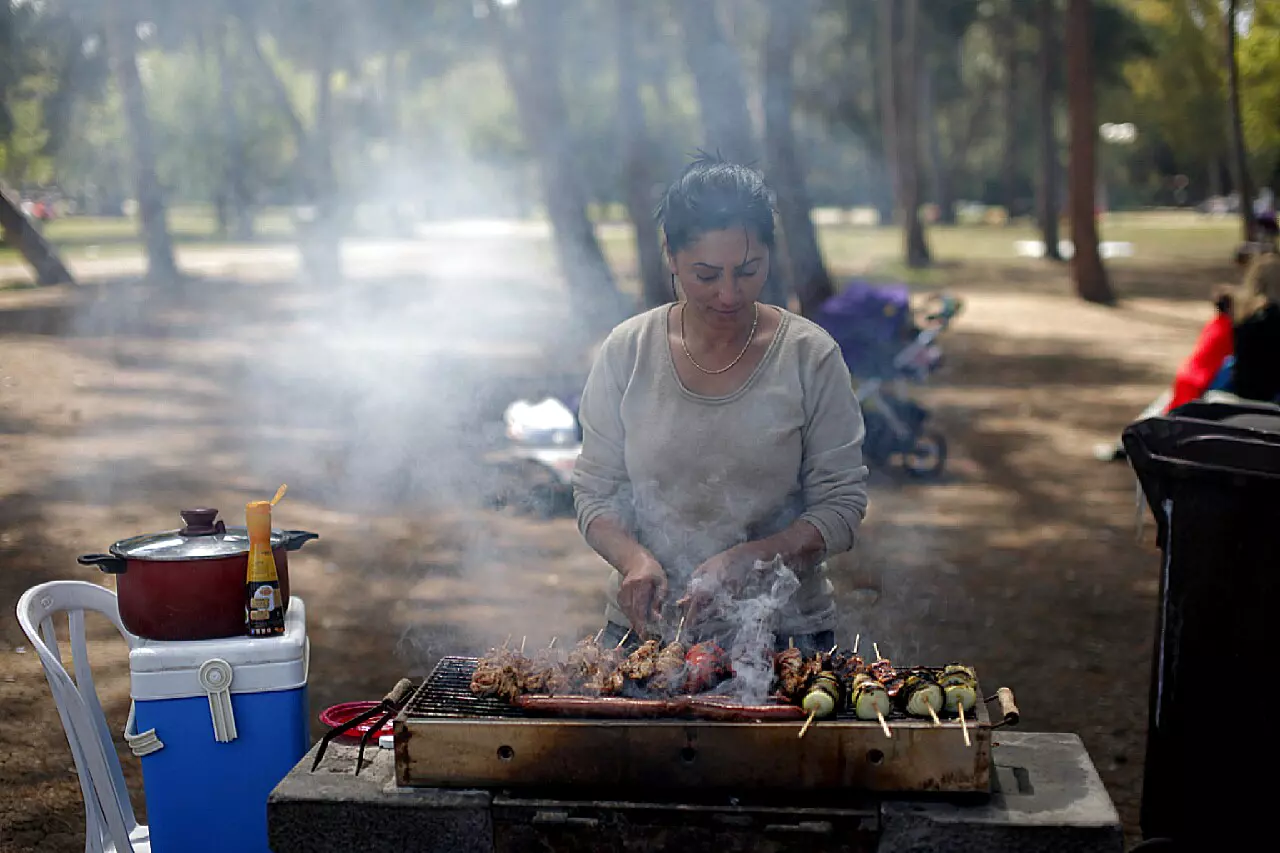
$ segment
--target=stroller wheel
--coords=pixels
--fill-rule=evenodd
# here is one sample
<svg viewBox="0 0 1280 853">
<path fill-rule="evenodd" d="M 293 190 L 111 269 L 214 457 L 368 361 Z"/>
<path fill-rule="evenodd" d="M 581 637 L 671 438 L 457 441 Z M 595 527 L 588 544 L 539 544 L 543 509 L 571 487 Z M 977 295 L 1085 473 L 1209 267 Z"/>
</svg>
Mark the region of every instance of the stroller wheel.
<svg viewBox="0 0 1280 853">
<path fill-rule="evenodd" d="M 902 454 L 902 465 L 906 472 L 914 477 L 929 478 L 940 476 L 944 469 L 947 455 L 947 445 L 944 437 L 936 433 L 925 433 L 918 436 L 913 447 Z"/>
</svg>

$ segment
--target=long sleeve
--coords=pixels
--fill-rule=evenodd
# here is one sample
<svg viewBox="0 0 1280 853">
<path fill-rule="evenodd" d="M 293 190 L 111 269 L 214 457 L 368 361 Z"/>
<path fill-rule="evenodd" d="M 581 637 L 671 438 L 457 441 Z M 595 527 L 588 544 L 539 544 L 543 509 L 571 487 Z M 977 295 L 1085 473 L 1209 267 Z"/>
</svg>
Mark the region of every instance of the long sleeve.
<svg viewBox="0 0 1280 853">
<path fill-rule="evenodd" d="M 580 532 L 585 536 L 588 527 L 598 516 L 611 515 L 627 526 L 631 526 L 629 507 L 631 490 L 624 455 L 625 436 L 621 412 L 623 390 L 619 360 L 625 357 L 626 352 L 616 336 L 610 336 L 601 348 L 590 372 L 580 401 L 579 420 L 583 433 L 582 449 L 575 466 L 573 477 L 574 502 Z"/>
<path fill-rule="evenodd" d="M 814 525 L 823 536 L 829 556 L 851 550 L 868 505 L 866 486 L 868 470 L 863 462 L 862 447 L 865 431 L 861 410 L 853 391 L 850 374 L 835 345 L 814 364 L 804 396 L 806 422 L 803 431 L 803 456 L 800 475 L 805 509 L 800 518 Z"/>
</svg>

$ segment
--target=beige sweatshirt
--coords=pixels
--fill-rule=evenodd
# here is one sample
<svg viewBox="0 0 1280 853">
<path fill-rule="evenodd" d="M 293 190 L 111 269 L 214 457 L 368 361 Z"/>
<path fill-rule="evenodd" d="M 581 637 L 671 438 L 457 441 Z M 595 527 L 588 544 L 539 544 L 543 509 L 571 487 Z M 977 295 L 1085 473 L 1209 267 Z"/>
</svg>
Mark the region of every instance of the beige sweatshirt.
<svg viewBox="0 0 1280 853">
<path fill-rule="evenodd" d="M 670 585 L 664 616 L 669 622 L 696 566 L 734 545 L 774 535 L 800 518 L 812 523 L 823 536 L 828 556 L 850 550 L 867 507 L 866 476 L 861 449 L 864 431 L 860 408 L 852 390 L 850 374 L 833 339 L 814 323 L 784 310 L 776 336 L 757 369 L 739 391 L 725 397 L 707 397 L 690 392 L 677 377 L 668 342 L 668 305 L 625 320 L 604 341 L 581 397 L 580 418 L 585 440 L 573 479 L 578 524 L 583 534 L 594 520 L 606 514 L 619 520 L 665 569 Z M 780 614 L 779 633 L 798 635 L 835 628 L 833 591 L 823 565 L 800 574 L 801 586 Z M 630 625 L 616 604 L 621 577 L 615 570 L 609 584 L 606 617 L 617 625 Z"/>
</svg>

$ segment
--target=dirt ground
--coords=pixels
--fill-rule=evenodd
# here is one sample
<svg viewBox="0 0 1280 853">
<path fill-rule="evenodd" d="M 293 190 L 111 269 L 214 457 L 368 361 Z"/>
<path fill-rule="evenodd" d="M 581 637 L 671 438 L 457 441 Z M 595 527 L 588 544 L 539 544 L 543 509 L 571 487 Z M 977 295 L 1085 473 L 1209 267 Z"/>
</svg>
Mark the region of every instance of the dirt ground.
<svg viewBox="0 0 1280 853">
<path fill-rule="evenodd" d="M 401 675 L 422 675 L 442 653 L 473 651 L 513 634 L 539 643 L 582 635 L 598 627 L 606 570 L 580 540 L 573 521 L 484 508 L 486 437 L 505 399 L 551 369 L 569 386 L 581 379 L 556 351 L 559 296 L 534 281 L 459 284 L 449 269 L 363 279 L 323 296 L 266 275 L 201 280 L 164 295 L 125 281 L 67 290 L 0 292 L 0 608 L 10 615 L 22 591 L 39 582 L 70 578 L 112 583 L 74 558 L 126 536 L 177 526 L 177 509 L 198 504 L 220 507 L 231 523 L 244 503 L 290 483 L 276 523 L 322 534 L 290 560 L 293 590 L 307 601 L 312 642 L 311 699 L 313 713 L 337 702 L 378 697 Z M 929 404 L 952 449 L 949 473 L 940 483 L 913 482 L 888 471 L 874 471 L 871 511 L 858 551 L 834 566 L 848 640 L 858 631 L 899 661 L 969 660 L 987 687 L 1014 687 L 1027 730 L 1074 731 L 1082 737 L 1135 839 L 1159 558 L 1150 541 L 1135 542 L 1134 480 L 1125 464 L 1099 464 L 1091 455 L 1163 388 L 1210 310 L 1205 293 L 1231 269 L 1129 262 L 1112 268 L 1125 304 L 1115 310 L 1085 305 L 1071 298 L 1065 272 L 1028 262 L 950 267 L 942 275 L 968 304 L 945 344 L 949 367 L 917 396 Z M 11 615 L 0 617 L 0 850 L 74 851 L 83 847 L 83 809 L 77 779 L 38 661 Z M 128 710 L 127 653 L 109 625 L 89 622 L 99 691 L 117 733 Z M 139 764 L 125 750 L 123 763 L 141 811 Z"/>
</svg>

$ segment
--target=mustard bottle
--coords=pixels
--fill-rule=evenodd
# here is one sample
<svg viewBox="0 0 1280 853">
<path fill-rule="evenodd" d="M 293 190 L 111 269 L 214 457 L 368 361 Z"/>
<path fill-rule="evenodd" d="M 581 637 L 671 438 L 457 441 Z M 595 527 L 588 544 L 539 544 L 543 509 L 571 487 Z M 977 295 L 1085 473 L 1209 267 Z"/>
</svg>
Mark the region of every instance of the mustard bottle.
<svg viewBox="0 0 1280 853">
<path fill-rule="evenodd" d="M 282 635 L 285 630 L 284 611 L 278 574 L 271 546 L 271 513 L 273 501 L 255 501 L 246 504 L 246 518 L 249 541 L 249 550 L 246 583 L 246 631 L 249 636 L 258 637 Z"/>
</svg>

